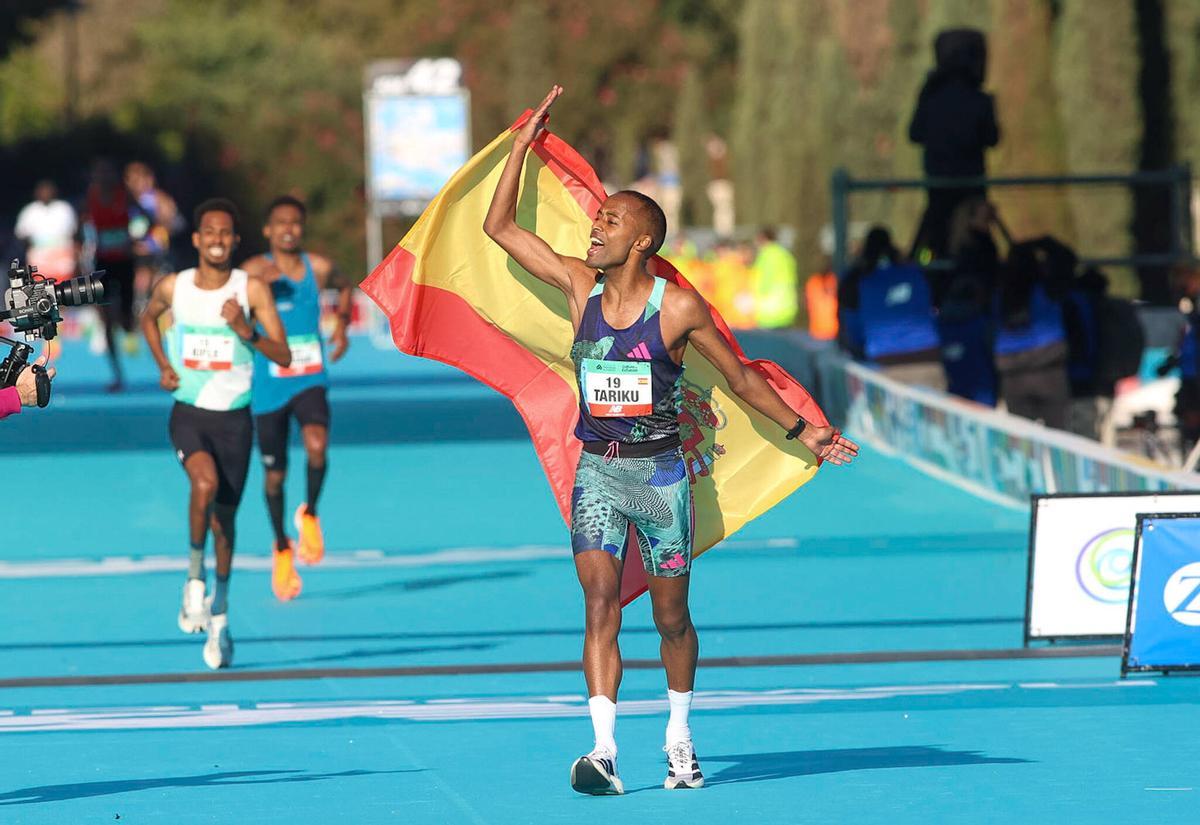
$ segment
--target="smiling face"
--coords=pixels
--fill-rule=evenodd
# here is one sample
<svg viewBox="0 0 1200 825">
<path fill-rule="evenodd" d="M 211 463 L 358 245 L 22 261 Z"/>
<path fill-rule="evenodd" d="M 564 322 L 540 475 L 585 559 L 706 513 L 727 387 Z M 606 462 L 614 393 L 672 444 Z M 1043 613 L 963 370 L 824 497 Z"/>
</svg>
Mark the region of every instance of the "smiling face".
<svg viewBox="0 0 1200 825">
<path fill-rule="evenodd" d="M 272 209 L 262 233 L 273 250 L 286 253 L 294 253 L 300 250 L 303 241 L 305 222 L 303 212 L 296 206 L 289 204 L 281 204 Z"/>
<path fill-rule="evenodd" d="M 225 268 L 230 264 L 233 252 L 237 245 L 239 239 L 235 231 L 233 216 L 224 211 L 212 210 L 204 213 L 201 217 L 199 226 L 192 236 L 193 245 L 199 253 L 201 261 L 210 267 Z"/>
<path fill-rule="evenodd" d="M 600 207 L 593 221 L 589 247 L 585 259 L 588 264 L 601 270 L 626 263 L 635 250 L 643 253 L 653 245 L 653 239 L 646 227 L 641 205 L 629 197 L 618 194 L 608 197 Z"/>
</svg>

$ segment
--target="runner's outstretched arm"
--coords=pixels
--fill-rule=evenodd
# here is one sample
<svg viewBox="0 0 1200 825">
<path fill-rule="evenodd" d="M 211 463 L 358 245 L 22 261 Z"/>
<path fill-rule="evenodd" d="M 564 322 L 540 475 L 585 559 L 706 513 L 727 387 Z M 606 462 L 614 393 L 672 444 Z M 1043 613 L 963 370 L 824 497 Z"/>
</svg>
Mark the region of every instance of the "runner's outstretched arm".
<svg viewBox="0 0 1200 825">
<path fill-rule="evenodd" d="M 520 177 L 527 150 L 544 126 L 549 108 L 562 92 L 562 87 L 554 86 L 516 135 L 513 147 L 503 171 L 483 225 L 485 233 L 500 246 L 519 264 L 535 277 L 557 287 L 573 300 L 582 281 L 586 281 L 589 290 L 594 282 L 595 272 L 580 259 L 559 255 L 541 238 L 518 225 L 515 218 Z"/>
<path fill-rule="evenodd" d="M 759 372 L 739 359 L 719 332 L 702 297 L 690 289 L 676 292 L 685 319 L 689 342 L 722 373 L 732 392 L 755 409 L 789 431 L 796 425 L 798 416 L 776 392 Z M 797 438 L 818 457 L 835 465 L 848 464 L 858 453 L 858 445 L 843 436 L 832 426 L 819 427 L 809 421 Z"/>
</svg>

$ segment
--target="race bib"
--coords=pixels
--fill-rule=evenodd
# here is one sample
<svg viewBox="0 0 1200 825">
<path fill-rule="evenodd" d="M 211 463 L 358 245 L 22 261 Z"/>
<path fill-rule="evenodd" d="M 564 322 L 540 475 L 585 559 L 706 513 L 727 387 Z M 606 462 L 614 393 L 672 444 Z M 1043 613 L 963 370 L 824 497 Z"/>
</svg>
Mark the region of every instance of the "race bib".
<svg viewBox="0 0 1200 825">
<path fill-rule="evenodd" d="M 182 361 L 185 368 L 206 371 L 222 371 L 231 370 L 233 366 L 235 340 L 233 335 L 205 333 L 184 333 L 182 337 Z"/>
<path fill-rule="evenodd" d="M 288 343 L 292 358 L 290 366 L 282 367 L 272 362 L 269 367 L 271 376 L 278 378 L 289 378 L 317 374 L 323 370 L 323 357 L 320 339 L 315 335 L 288 336 Z"/>
<path fill-rule="evenodd" d="M 581 367 L 581 386 L 589 414 L 595 417 L 632 417 L 649 415 L 653 408 L 651 370 L 651 362 L 617 361 L 607 361 L 584 358 Z"/>
</svg>

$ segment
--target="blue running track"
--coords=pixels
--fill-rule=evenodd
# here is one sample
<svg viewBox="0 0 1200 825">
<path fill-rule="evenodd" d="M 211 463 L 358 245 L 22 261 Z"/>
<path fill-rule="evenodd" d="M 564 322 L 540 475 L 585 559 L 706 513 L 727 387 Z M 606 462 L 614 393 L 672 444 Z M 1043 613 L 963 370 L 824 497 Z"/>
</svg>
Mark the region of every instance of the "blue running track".
<svg viewBox="0 0 1200 825">
<path fill-rule="evenodd" d="M 1118 680 L 1118 659 L 1097 649 L 1082 657 L 1021 658 L 1027 513 L 991 504 L 869 451 L 852 470 L 825 469 L 813 483 L 696 563 L 692 602 L 703 658 L 691 728 L 708 786 L 695 792 L 664 792 L 665 686 L 646 600 L 626 609 L 622 651 L 628 661 L 617 730 L 625 798 L 580 798 L 568 788 L 568 766 L 592 745 L 579 660 L 583 611 L 564 530 L 521 422 L 504 399 L 447 367 L 405 358 L 360 340 L 335 372 L 333 444 L 322 512 L 329 551 L 322 566 L 302 569 L 304 592 L 294 603 L 276 603 L 269 588 L 269 534 L 256 459 L 241 510 L 230 614 L 236 666 L 213 677 L 201 663 L 202 636 L 183 636 L 175 626 L 186 559 L 185 481 L 166 439 L 168 405 L 144 354 L 131 360 L 132 391 L 104 396 L 105 367 L 77 346 L 62 359 L 54 406 L 0 423 L 0 449 L 7 477 L 0 555 L 0 823 L 538 823 L 1055 822 L 1160 821 L 1194 816 L 1200 805 L 1200 762 L 1194 743 L 1200 683 L 1184 677 Z M 289 514 L 303 489 L 303 455 L 296 449 L 290 466 Z"/>
</svg>

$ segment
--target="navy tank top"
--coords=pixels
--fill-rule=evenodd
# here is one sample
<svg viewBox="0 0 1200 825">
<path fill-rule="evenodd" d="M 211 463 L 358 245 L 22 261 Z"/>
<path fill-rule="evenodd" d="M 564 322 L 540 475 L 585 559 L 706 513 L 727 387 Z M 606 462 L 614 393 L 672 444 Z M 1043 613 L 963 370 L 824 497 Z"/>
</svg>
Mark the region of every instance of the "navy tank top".
<svg viewBox="0 0 1200 825">
<path fill-rule="evenodd" d="M 641 318 L 625 329 L 615 329 L 604 319 L 602 308 L 603 276 L 590 294 L 570 353 L 574 362 L 580 397 L 580 414 L 574 435 L 582 441 L 633 444 L 667 439 L 677 444 L 681 393 L 679 387 L 684 368 L 672 360 L 661 333 L 661 307 L 667 281 L 657 277 Z"/>
</svg>

